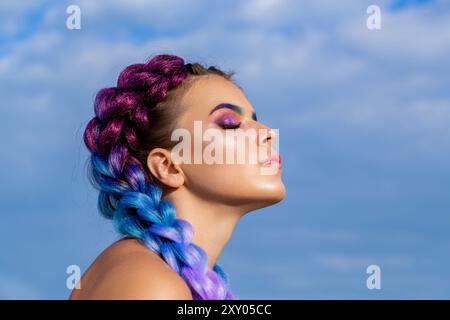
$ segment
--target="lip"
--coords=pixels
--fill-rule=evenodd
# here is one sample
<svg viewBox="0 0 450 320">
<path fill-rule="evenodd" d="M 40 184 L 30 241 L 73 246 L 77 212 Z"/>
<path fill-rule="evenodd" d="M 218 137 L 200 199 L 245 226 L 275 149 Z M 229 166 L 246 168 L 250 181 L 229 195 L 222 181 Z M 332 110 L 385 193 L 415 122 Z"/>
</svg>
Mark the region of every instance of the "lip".
<svg viewBox="0 0 450 320">
<path fill-rule="evenodd" d="M 262 162 L 261 164 L 264 166 L 268 166 L 277 165 L 280 170 L 281 168 L 281 157 L 277 152 L 270 157 L 263 161 Z"/>
</svg>

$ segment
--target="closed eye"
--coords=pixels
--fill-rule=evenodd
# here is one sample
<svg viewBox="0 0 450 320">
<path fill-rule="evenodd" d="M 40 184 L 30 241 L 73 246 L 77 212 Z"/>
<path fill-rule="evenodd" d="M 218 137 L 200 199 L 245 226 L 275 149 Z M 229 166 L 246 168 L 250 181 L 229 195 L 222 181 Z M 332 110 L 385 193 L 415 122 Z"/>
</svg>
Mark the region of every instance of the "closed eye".
<svg viewBox="0 0 450 320">
<path fill-rule="evenodd" d="M 225 114 L 216 121 L 216 124 L 220 126 L 221 128 L 226 129 L 235 129 L 240 127 L 241 123 L 237 118 L 230 114 Z"/>
<path fill-rule="evenodd" d="M 234 129 L 239 128 L 241 124 L 239 123 L 237 124 L 219 124 L 219 126 L 220 126 L 224 129 Z"/>
</svg>

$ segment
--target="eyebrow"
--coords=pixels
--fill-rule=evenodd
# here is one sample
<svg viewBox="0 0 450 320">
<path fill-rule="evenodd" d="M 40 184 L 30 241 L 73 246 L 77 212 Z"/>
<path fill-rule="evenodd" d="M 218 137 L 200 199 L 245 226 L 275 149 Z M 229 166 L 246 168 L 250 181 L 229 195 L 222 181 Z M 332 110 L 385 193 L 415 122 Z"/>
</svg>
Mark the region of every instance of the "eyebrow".
<svg viewBox="0 0 450 320">
<path fill-rule="evenodd" d="M 227 103 L 221 103 L 212 109 L 209 114 L 211 114 L 215 112 L 217 110 L 224 108 L 230 109 L 234 111 L 238 114 L 242 116 L 244 112 L 242 107 L 233 104 Z M 251 116 L 253 120 L 257 121 L 257 117 L 255 112 L 253 111 Z"/>
</svg>

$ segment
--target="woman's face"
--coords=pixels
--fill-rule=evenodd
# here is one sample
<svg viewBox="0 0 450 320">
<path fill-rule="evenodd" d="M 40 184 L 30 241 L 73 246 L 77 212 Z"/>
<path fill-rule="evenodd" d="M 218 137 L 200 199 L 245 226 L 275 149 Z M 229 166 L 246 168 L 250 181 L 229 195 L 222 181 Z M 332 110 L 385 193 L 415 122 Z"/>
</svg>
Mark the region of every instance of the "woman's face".
<svg viewBox="0 0 450 320">
<path fill-rule="evenodd" d="M 186 148 L 180 153 L 180 144 L 172 150 L 172 157 L 177 150 L 179 156 L 185 156 L 180 166 L 185 177 L 185 186 L 190 192 L 203 199 L 241 207 L 249 211 L 270 205 L 281 201 L 285 195 L 285 188 L 281 178 L 281 160 L 274 148 L 276 136 L 274 132 L 257 120 L 255 111 L 243 93 L 234 83 L 216 75 L 200 76 L 186 92 L 181 101 L 183 112 L 177 123 L 177 128 L 184 129 L 191 136 L 190 147 L 191 156 L 187 157 Z"/>
</svg>

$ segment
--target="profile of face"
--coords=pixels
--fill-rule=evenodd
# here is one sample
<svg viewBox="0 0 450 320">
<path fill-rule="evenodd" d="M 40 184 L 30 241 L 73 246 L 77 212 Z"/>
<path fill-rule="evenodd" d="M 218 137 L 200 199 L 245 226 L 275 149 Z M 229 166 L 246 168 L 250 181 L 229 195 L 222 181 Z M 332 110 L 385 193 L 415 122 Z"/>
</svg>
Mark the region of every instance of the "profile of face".
<svg viewBox="0 0 450 320">
<path fill-rule="evenodd" d="M 223 161 L 211 163 L 201 159 L 200 163 L 194 161 L 176 164 L 177 177 L 163 182 L 173 187 L 185 188 L 192 196 L 211 202 L 229 205 L 239 209 L 243 213 L 274 204 L 280 201 L 284 198 L 286 190 L 281 177 L 281 158 L 274 148 L 274 141 L 277 137 L 274 131 L 258 121 L 254 109 L 240 88 L 231 81 L 216 75 L 207 75 L 195 80 L 183 96 L 180 103 L 182 112 L 176 123 L 176 128 L 186 130 L 192 138 L 190 145 L 191 160 L 199 150 L 195 145 L 201 145 L 201 157 L 213 141 L 215 146 L 221 146 Z M 245 137 L 244 143 L 238 143 L 238 130 L 254 133 Z M 209 131 L 215 131 L 214 138 L 206 139 L 201 134 Z M 226 154 L 233 154 L 232 162 L 226 161 Z M 237 160 L 240 153 L 243 157 L 244 161 Z M 149 161 L 150 166 L 154 165 Z"/>
</svg>

